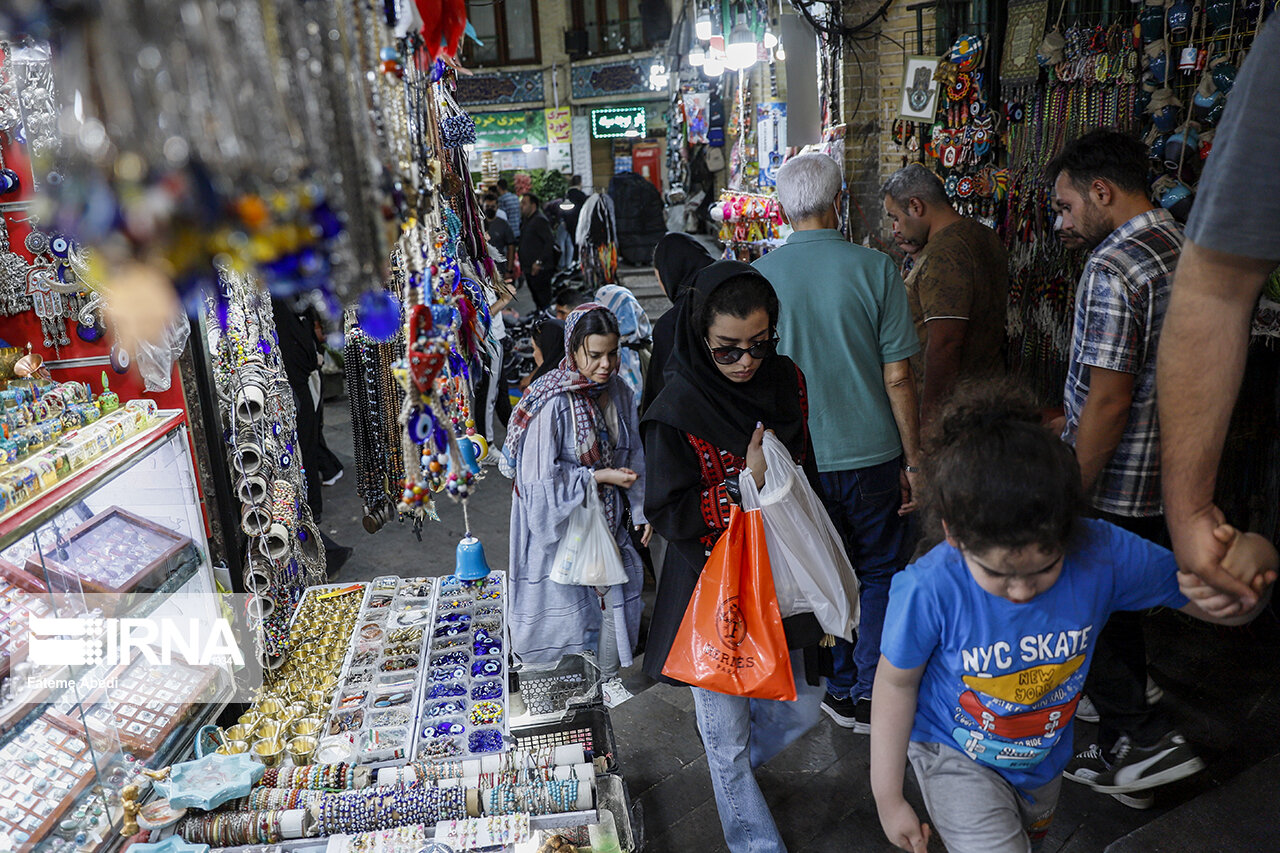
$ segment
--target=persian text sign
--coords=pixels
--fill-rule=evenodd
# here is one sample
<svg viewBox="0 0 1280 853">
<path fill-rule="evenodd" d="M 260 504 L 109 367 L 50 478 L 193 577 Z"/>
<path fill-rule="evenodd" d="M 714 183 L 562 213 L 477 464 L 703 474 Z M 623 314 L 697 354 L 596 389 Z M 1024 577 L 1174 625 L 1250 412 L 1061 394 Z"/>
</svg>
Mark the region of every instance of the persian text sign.
<svg viewBox="0 0 1280 853">
<path fill-rule="evenodd" d="M 472 117 L 476 124 L 476 148 L 484 150 L 518 149 L 527 143 L 536 147 L 544 147 L 547 143 L 547 126 L 542 110 L 487 113 L 473 113 Z"/>
<path fill-rule="evenodd" d="M 591 133 L 593 138 L 601 139 L 645 136 L 647 131 L 645 107 L 642 105 L 631 107 L 614 107 L 595 109 L 591 111 Z"/>
</svg>

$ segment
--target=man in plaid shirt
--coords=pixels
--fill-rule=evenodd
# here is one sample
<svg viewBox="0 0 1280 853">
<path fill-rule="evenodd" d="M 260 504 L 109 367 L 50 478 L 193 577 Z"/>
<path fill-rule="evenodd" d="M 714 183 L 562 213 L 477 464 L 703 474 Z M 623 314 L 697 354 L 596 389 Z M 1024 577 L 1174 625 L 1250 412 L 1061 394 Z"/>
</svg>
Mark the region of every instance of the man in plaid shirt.
<svg viewBox="0 0 1280 853">
<path fill-rule="evenodd" d="M 1160 544 L 1168 546 L 1161 501 L 1159 432 L 1156 407 L 1156 350 L 1184 232 L 1169 212 L 1153 205 L 1148 194 L 1146 145 L 1116 131 L 1096 130 L 1068 144 L 1049 167 L 1062 220 L 1061 233 L 1092 248 L 1077 290 L 1071 352 L 1065 389 L 1063 439 L 1075 447 L 1084 485 L 1096 516 Z M 1156 707 L 1160 689 L 1148 685 L 1145 645 L 1139 613 L 1115 613 L 1098 637 L 1093 664 L 1077 718 L 1100 722 L 1099 742 L 1078 754 L 1066 771 L 1066 776 L 1140 809 L 1152 805 L 1149 789 L 1192 774 L 1205 765 Z"/>
</svg>

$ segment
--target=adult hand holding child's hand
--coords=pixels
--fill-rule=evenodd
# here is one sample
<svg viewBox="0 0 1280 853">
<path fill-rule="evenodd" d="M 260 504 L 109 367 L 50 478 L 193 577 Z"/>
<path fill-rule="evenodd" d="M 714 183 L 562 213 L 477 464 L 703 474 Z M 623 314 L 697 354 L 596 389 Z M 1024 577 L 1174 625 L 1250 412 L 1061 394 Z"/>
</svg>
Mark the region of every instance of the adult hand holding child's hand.
<svg viewBox="0 0 1280 853">
<path fill-rule="evenodd" d="M 1280 567 L 1280 555 L 1269 541 L 1258 534 L 1240 531 L 1228 524 L 1219 524 L 1212 534 L 1227 550 L 1221 561 L 1222 568 L 1244 584 L 1260 599 L 1277 577 L 1277 571 Z M 1206 613 L 1217 618 L 1228 618 L 1236 616 L 1250 609 L 1246 601 L 1234 593 L 1222 591 L 1210 585 L 1197 575 L 1181 570 L 1178 575 L 1179 586 L 1184 595 Z"/>
</svg>

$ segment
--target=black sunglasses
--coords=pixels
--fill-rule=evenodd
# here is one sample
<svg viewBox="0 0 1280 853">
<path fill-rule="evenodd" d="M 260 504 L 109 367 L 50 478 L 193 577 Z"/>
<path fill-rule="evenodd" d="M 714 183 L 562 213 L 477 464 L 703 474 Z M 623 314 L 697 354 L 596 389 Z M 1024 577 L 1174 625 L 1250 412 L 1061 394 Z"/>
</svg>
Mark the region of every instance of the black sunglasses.
<svg viewBox="0 0 1280 853">
<path fill-rule="evenodd" d="M 712 347 L 707 343 L 713 358 L 718 364 L 729 365 L 738 362 L 744 354 L 749 354 L 755 359 L 759 360 L 775 354 L 780 339 L 776 336 L 770 339 L 756 343 L 747 348 L 729 346 L 725 347 Z"/>
</svg>

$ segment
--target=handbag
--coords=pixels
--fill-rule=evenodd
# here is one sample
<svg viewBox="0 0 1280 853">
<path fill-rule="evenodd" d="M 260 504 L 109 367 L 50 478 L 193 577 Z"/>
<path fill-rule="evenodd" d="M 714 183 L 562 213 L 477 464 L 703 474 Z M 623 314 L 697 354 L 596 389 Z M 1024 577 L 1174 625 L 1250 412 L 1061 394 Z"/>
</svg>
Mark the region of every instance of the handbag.
<svg viewBox="0 0 1280 853">
<path fill-rule="evenodd" d="M 624 584 L 628 581 L 616 540 L 607 522 L 596 486 L 593 482 L 587 489 L 583 503 L 572 510 L 565 533 L 556 549 L 549 578 L 554 582 L 567 585 L 602 587 Z"/>
<path fill-rule="evenodd" d="M 765 486 L 758 490 L 748 468 L 739 480 L 743 509 L 760 507 L 774 581 L 783 615 L 812 611 L 825 633 L 852 641 L 860 616 L 857 578 L 834 526 L 820 499 L 809 484 L 802 468 L 794 463 L 782 442 L 771 432 L 765 432 L 762 448 L 766 461 Z"/>
<path fill-rule="evenodd" d="M 696 687 L 736 696 L 794 701 L 797 697 L 788 647 L 772 579 L 761 510 L 745 511 L 733 506 L 727 530 L 718 540 L 702 571 L 662 671 L 664 675 Z"/>
</svg>

